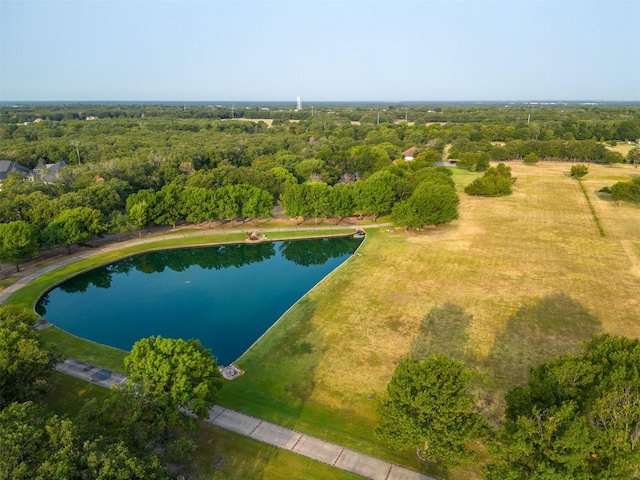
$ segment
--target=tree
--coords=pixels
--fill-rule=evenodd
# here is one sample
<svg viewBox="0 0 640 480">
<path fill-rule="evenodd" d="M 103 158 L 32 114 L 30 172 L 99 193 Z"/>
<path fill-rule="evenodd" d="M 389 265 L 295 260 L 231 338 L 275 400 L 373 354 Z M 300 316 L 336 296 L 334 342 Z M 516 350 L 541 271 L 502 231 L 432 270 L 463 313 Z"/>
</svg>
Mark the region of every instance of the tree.
<svg viewBox="0 0 640 480">
<path fill-rule="evenodd" d="M 81 474 L 81 478 L 89 478 L 97 480 L 111 480 L 146 479 L 144 478 L 166 480 L 170 478 L 165 466 L 161 462 L 159 457 L 155 455 L 135 455 L 121 442 L 111 440 L 107 438 L 100 438 L 94 441 L 83 443 L 83 460 Z"/>
<path fill-rule="evenodd" d="M 601 159 L 602 163 L 608 164 L 609 165 L 615 163 L 624 163 L 625 158 L 624 157 L 621 153 L 609 150 L 607 150 L 603 155 Z"/>
<path fill-rule="evenodd" d="M 184 210 L 185 218 L 188 222 L 199 223 L 208 220 L 210 225 L 212 220 L 216 218 L 215 198 L 215 194 L 212 189 L 201 187 L 186 187 L 182 193 L 182 201 Z"/>
<path fill-rule="evenodd" d="M 149 206 L 145 200 L 139 202 L 132 205 L 127 214 L 127 221 L 132 225 L 140 229 L 141 229 L 149 225 L 150 221 L 150 211 Z"/>
<path fill-rule="evenodd" d="M 164 224 L 171 225 L 174 229 L 177 222 L 183 218 L 183 210 L 182 193 L 185 188 L 181 185 L 173 183 L 164 186 L 160 191 L 156 193 L 156 214 L 154 220 L 156 224 Z"/>
<path fill-rule="evenodd" d="M 455 463 L 469 455 L 465 443 L 470 440 L 481 438 L 486 432 L 486 423 L 476 411 L 473 397 L 466 391 L 471 374 L 458 362 L 443 356 L 432 356 L 421 362 L 411 359 L 407 359 L 397 367 L 387 388 L 387 397 L 379 406 L 380 423 L 375 433 L 395 449 L 415 448 L 421 458 Z"/>
<path fill-rule="evenodd" d="M 523 162 L 526 164 L 535 164 L 539 162 L 540 158 L 537 153 L 533 152 L 530 152 L 524 157 Z"/>
<path fill-rule="evenodd" d="M 67 247 L 69 254 L 72 244 L 83 242 L 92 236 L 106 230 L 107 226 L 104 222 L 103 217 L 100 211 L 86 207 L 77 207 L 75 208 L 63 210 L 47 227 L 43 232 L 43 236 L 47 244 L 52 245 L 63 245 Z"/>
<path fill-rule="evenodd" d="M 513 182 L 511 175 L 511 168 L 500 162 L 496 167 L 489 168 L 482 177 L 477 178 L 465 187 L 465 193 L 470 195 L 501 196 L 512 194 L 511 186 Z"/>
<path fill-rule="evenodd" d="M 146 454 L 169 435 L 168 425 L 163 415 L 159 413 L 161 409 L 155 400 L 137 395 L 130 395 L 124 388 L 122 392 L 115 392 L 103 399 L 93 398 L 84 402 L 76 419 L 83 437 L 89 439 L 96 439 L 100 437 L 108 437 L 122 442 L 132 452 Z"/>
<path fill-rule="evenodd" d="M 24 403 L 13 403 L 0 412 L 0 451 L 4 453 L 0 457 L 0 476 L 14 480 L 51 479 L 80 480 L 89 478 L 99 480 L 125 480 L 137 478 L 169 479 L 167 471 L 157 456 L 147 454 L 138 456 L 134 454 L 121 442 L 112 438 L 99 437 L 94 440 L 86 440 L 81 437 L 78 427 L 71 420 L 53 415 L 30 402 Z"/>
<path fill-rule="evenodd" d="M 216 214 L 218 218 L 226 220 L 234 220 L 242 215 L 242 206 L 238 194 L 239 192 L 235 185 L 228 185 L 216 190 L 214 195 L 216 206 Z"/>
<path fill-rule="evenodd" d="M 135 343 L 130 353 L 125 359 L 125 369 L 137 393 L 158 401 L 165 406 L 169 419 L 177 423 L 186 418 L 179 409 L 191 410 L 198 418 L 206 418 L 218 397 L 218 392 L 222 385 L 222 377 L 217 368 L 216 361 L 209 350 L 202 347 L 198 340 L 167 339 L 159 336 L 142 339 Z"/>
<path fill-rule="evenodd" d="M 353 189 L 353 184 L 340 183 L 335 185 L 330 189 L 328 201 L 328 215 L 335 217 L 335 223 L 338 224 L 342 218 L 352 215 L 354 210 Z"/>
<path fill-rule="evenodd" d="M 583 177 L 588 174 L 589 169 L 588 165 L 578 164 L 580 165 L 574 165 L 571 167 L 570 174 L 575 178 L 579 179 Z"/>
<path fill-rule="evenodd" d="M 354 200 L 357 210 L 363 215 L 372 215 L 374 221 L 381 215 L 390 212 L 396 197 L 394 188 L 396 177 L 391 173 L 387 171 L 380 171 L 373 175 L 365 181 L 359 181 L 356 185 L 354 195 Z"/>
<path fill-rule="evenodd" d="M 477 172 L 485 171 L 489 168 L 490 164 L 491 156 L 488 152 L 464 152 L 459 155 L 459 160 L 456 167 L 474 171 L 479 171 Z M 456 158 L 450 156 L 450 158 Z"/>
<path fill-rule="evenodd" d="M 316 226 L 318 223 L 318 218 L 327 215 L 329 210 L 329 200 L 330 188 L 326 183 L 320 182 L 309 183 L 309 188 L 307 192 L 306 199 L 311 216 L 314 217 Z"/>
<path fill-rule="evenodd" d="M 81 461 L 81 452 L 78 445 L 77 431 L 72 422 L 47 413 L 31 402 L 21 403 L 14 402 L 0 412 L 0 452 L 0 477 L 15 480 L 30 480 L 36 478 L 59 478 L 70 479 L 79 478 L 79 465 Z"/>
<path fill-rule="evenodd" d="M 273 196 L 268 192 L 256 187 L 246 185 L 244 191 L 241 210 L 242 217 L 247 218 L 253 218 L 257 226 L 258 218 L 266 218 L 271 217 L 271 209 L 273 205 Z"/>
<path fill-rule="evenodd" d="M 24 401 L 40 389 L 37 380 L 47 374 L 55 362 L 56 358 L 52 353 L 44 348 L 37 333 L 33 328 L 26 313 L 20 311 L 13 307 L 0 307 L 0 409 L 12 401 Z"/>
<path fill-rule="evenodd" d="M 20 220 L 0 225 L 0 260 L 8 261 L 15 264 L 18 272 L 20 271 L 19 265 L 24 260 L 34 255 L 38 250 L 38 235 L 35 227 L 24 221 Z"/>
<path fill-rule="evenodd" d="M 627 155 L 627 161 L 632 164 L 640 164 L 640 147 L 635 147 L 629 151 Z"/>
<path fill-rule="evenodd" d="M 422 220 L 419 215 L 416 207 L 414 203 L 411 199 L 409 199 L 396 203 L 393 208 L 391 214 L 391 218 L 393 222 L 403 227 L 406 231 L 410 228 L 419 228 L 423 226 Z"/>
<path fill-rule="evenodd" d="M 158 199 L 155 192 L 151 189 L 143 189 L 128 196 L 126 202 L 126 216 L 128 223 L 139 229 L 145 228 L 155 220 L 157 213 L 157 205 Z"/>
<path fill-rule="evenodd" d="M 488 479 L 521 478 L 567 478 L 586 479 L 637 478 L 640 474 L 640 341 L 606 335 L 593 336 L 580 354 L 566 354 L 532 369 L 528 384 L 523 387 L 516 387 L 507 394 L 506 420 L 494 449 L 494 462 L 488 469 Z"/>
<path fill-rule="evenodd" d="M 610 192 L 613 199 L 617 201 L 623 201 L 640 202 L 640 178 L 635 178 L 628 182 L 618 182 L 612 186 L 611 185 Z"/>
<path fill-rule="evenodd" d="M 458 208 L 459 198 L 454 187 L 442 180 L 439 181 L 427 180 L 418 185 L 409 199 L 409 202 L 416 214 L 421 226 L 428 225 L 432 225 L 436 226 L 441 224 L 450 222 L 458 217 Z"/>
<path fill-rule="evenodd" d="M 283 193 L 281 197 L 281 202 L 285 212 L 292 218 L 310 216 L 310 211 L 309 206 L 306 200 L 309 188 L 309 184 L 304 184 L 293 184 L 288 186 Z"/>
</svg>

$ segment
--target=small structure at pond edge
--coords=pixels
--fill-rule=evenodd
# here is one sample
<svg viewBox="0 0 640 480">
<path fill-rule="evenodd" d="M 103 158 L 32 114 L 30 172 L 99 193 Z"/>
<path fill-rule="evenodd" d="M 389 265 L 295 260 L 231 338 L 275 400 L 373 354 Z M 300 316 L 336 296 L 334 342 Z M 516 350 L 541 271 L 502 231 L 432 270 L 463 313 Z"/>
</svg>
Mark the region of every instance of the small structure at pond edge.
<svg viewBox="0 0 640 480">
<path fill-rule="evenodd" d="M 264 235 L 259 233 L 253 232 L 246 232 L 246 236 L 245 240 L 248 241 L 263 241 L 267 239 L 268 238 Z"/>
<path fill-rule="evenodd" d="M 236 378 L 245 373 L 244 371 L 240 369 L 234 364 L 231 364 L 227 366 L 219 366 L 218 368 L 224 378 L 228 380 L 232 380 Z"/>
</svg>

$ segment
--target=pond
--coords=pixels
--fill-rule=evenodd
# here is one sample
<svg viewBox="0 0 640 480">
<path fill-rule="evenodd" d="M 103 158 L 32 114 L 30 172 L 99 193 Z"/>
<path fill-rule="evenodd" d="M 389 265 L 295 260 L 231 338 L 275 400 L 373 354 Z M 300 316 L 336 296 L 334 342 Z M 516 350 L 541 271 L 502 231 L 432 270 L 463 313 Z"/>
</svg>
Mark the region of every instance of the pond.
<svg viewBox="0 0 640 480">
<path fill-rule="evenodd" d="M 45 294 L 37 303 L 36 310 L 50 322 L 71 334 L 128 351 L 137 340 L 154 335 L 169 338 L 197 339 L 217 357 L 219 365 L 227 365 L 239 358 L 282 314 L 323 278 L 353 254 L 362 240 L 350 237 L 331 238 L 226 245 L 156 251 L 129 257 L 71 278 Z"/>
</svg>

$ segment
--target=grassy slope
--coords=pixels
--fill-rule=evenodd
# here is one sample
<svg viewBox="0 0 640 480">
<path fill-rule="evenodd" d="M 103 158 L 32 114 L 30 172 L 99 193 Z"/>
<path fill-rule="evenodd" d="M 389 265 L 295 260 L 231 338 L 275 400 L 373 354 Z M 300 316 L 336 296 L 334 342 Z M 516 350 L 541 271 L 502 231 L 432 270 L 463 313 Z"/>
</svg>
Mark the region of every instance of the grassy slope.
<svg viewBox="0 0 640 480">
<path fill-rule="evenodd" d="M 481 399 L 484 413 L 496 424 L 501 416 L 503 394 L 512 384 L 525 382 L 529 367 L 565 351 L 575 350 L 578 342 L 599 331 L 634 337 L 640 335 L 640 300 L 637 294 L 640 277 L 640 206 L 614 203 L 595 191 L 637 173 L 630 165 L 592 166 L 583 181 L 608 236 L 600 237 L 579 185 L 567 175 L 570 164 L 544 162 L 533 166 L 511 164 L 517 180 L 512 196 L 501 198 L 475 198 L 461 194 L 460 218 L 451 224 L 419 233 L 389 233 L 384 229 L 372 233 L 360 249 L 361 256 L 353 257 L 292 309 L 261 343 L 238 362 L 248 373 L 224 386 L 222 404 L 415 468 L 418 464 L 411 452 L 392 453 L 374 439 L 376 399 L 382 395 L 397 363 L 412 353 L 424 317 L 432 308 L 450 303 L 460 306 L 469 320 L 450 338 L 442 337 L 431 344 L 435 352 L 460 351 L 459 339 L 464 339 L 462 347 L 466 364 L 477 372 L 474 388 Z M 266 478 L 277 478 L 269 463 L 256 465 L 256 453 L 246 454 L 227 433 L 218 433 L 236 454 L 236 463 L 251 465 Z M 455 172 L 460 188 L 476 176 L 467 172 Z M 471 478 L 473 469 L 448 473 L 453 478 Z"/>
</svg>

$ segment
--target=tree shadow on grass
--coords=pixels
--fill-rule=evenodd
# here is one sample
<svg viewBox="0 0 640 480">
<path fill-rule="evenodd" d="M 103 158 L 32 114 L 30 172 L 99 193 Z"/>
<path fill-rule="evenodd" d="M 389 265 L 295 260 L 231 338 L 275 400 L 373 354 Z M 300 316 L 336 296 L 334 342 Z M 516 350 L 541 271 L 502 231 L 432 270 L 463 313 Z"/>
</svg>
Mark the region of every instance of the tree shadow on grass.
<svg viewBox="0 0 640 480">
<path fill-rule="evenodd" d="M 467 358 L 466 344 L 468 339 L 467 329 L 472 319 L 471 315 L 465 312 L 463 308 L 451 303 L 446 303 L 442 307 L 434 306 L 424 317 L 418 334 L 412 345 L 411 358 L 421 361 L 435 354 L 442 354 L 459 361 L 466 362 Z"/>
<path fill-rule="evenodd" d="M 581 304 L 565 293 L 555 293 L 546 296 L 534 305 L 524 305 L 509 319 L 503 332 L 496 336 L 493 348 L 486 362 L 486 366 L 497 387 L 509 389 L 516 385 L 525 383 L 528 379 L 530 368 L 567 352 L 578 352 L 580 342 L 590 339 L 592 335 L 601 332 L 602 328 L 601 322 L 587 311 Z"/>
</svg>

